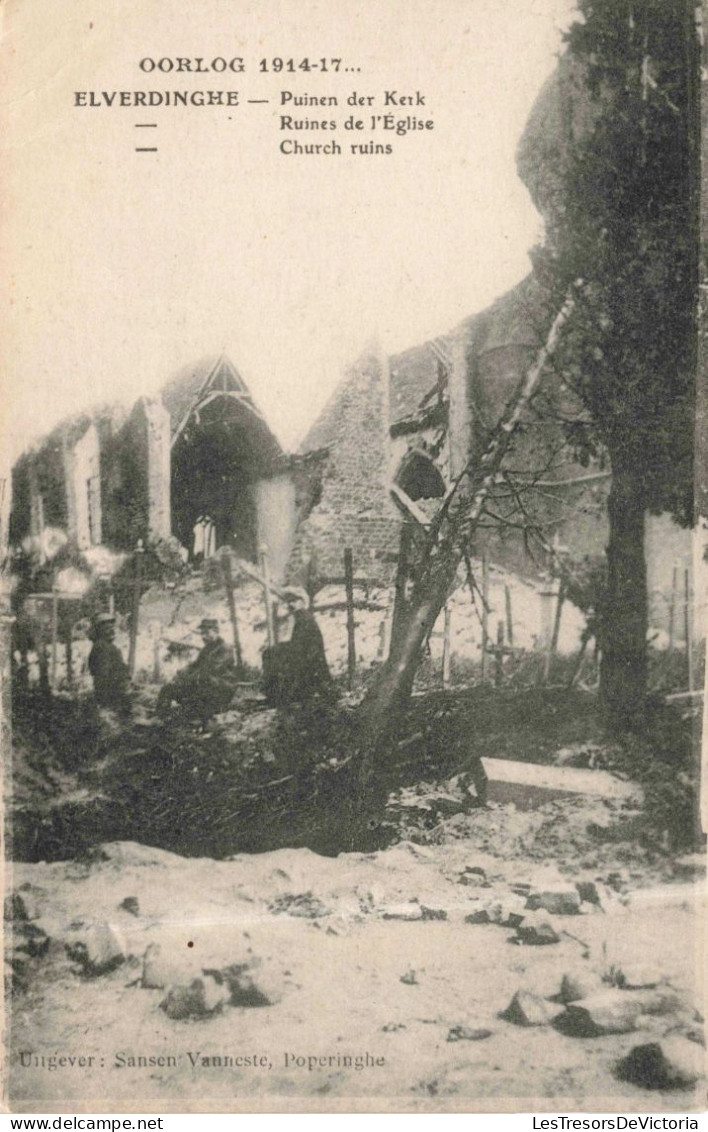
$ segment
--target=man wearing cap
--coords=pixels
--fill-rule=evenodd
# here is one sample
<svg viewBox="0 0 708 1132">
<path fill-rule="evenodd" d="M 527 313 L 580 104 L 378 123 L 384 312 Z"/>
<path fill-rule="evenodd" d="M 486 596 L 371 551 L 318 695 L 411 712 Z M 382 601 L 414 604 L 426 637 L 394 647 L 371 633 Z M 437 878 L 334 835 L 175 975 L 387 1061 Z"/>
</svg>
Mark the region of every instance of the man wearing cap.
<svg viewBox="0 0 708 1132">
<path fill-rule="evenodd" d="M 102 613 L 95 618 L 93 629 L 93 645 L 88 658 L 88 668 L 93 681 L 95 701 L 98 707 L 115 711 L 124 716 L 129 716 L 131 712 L 131 704 L 129 695 L 130 679 L 129 671 L 120 651 L 114 642 L 115 632 L 115 618 L 112 614 Z"/>
<path fill-rule="evenodd" d="M 235 687 L 235 667 L 232 653 L 219 634 L 219 625 L 216 619 L 204 618 L 199 626 L 204 646 L 195 660 L 178 674 L 173 681 L 161 690 L 156 707 L 158 713 L 164 716 L 175 712 L 189 719 L 198 719 L 205 723 L 212 716 L 227 709 L 233 698 Z"/>
</svg>

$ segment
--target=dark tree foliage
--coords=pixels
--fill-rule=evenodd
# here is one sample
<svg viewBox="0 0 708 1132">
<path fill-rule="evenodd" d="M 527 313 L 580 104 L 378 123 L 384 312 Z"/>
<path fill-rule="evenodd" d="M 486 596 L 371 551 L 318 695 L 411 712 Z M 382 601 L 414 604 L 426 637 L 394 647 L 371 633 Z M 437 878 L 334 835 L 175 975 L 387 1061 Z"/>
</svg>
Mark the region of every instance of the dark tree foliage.
<svg viewBox="0 0 708 1132">
<path fill-rule="evenodd" d="M 614 476 L 608 505 L 610 529 L 604 626 L 600 626 L 602 654 L 601 687 L 604 702 L 614 720 L 628 723 L 639 713 L 646 690 L 647 593 L 643 548 L 645 511 L 668 511 L 684 526 L 692 522 L 693 480 L 693 416 L 696 284 L 694 71 L 696 55 L 692 6 L 684 0 L 578 0 L 580 17 L 566 37 L 571 71 L 590 97 L 590 116 L 570 141 L 561 172 L 562 185 L 537 268 L 559 295 L 573 285 L 577 301 L 576 314 L 557 361 L 565 379 L 591 414 L 586 436 L 570 438 L 587 446 L 599 442 L 608 452 Z"/>
</svg>

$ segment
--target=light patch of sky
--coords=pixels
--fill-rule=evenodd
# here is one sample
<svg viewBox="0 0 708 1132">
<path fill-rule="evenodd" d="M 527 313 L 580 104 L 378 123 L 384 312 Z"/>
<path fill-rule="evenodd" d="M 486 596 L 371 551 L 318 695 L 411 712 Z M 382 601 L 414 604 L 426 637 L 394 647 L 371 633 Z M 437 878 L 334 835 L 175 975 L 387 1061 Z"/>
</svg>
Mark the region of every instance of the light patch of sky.
<svg viewBox="0 0 708 1132">
<path fill-rule="evenodd" d="M 528 250 L 541 237 L 541 222 L 515 170 L 514 151 L 534 99 L 552 69 L 573 10 L 573 0 L 359 0 L 352 4 L 297 0 L 203 0 L 198 6 L 160 0 L 21 0 L 6 13 L 1 156 L 6 173 L 0 252 L 9 269 L 3 289 L 3 378 L 6 434 L 14 454 L 65 416 L 100 402 L 133 400 L 157 391 L 175 370 L 201 357 L 225 351 L 237 365 L 283 445 L 294 447 L 338 383 L 343 367 L 375 334 L 390 353 L 444 332 L 518 281 L 528 270 Z M 92 90 L 236 89 L 242 99 L 268 98 L 268 103 L 227 108 L 163 108 L 147 117 L 135 109 L 74 107 L 74 91 Z M 342 128 L 344 118 L 381 113 L 383 90 L 423 94 L 426 105 L 394 109 L 395 117 L 433 118 L 435 130 L 376 136 L 394 147 L 391 155 L 350 154 L 357 135 Z M 137 65 L 141 57 L 245 57 L 243 76 L 143 74 Z M 263 56 L 340 56 L 360 73 L 262 74 L 256 65 Z M 278 146 L 286 136 L 306 145 L 337 140 L 342 155 L 284 156 Z M 337 121 L 337 131 L 281 131 L 280 114 Z M 283 92 L 338 96 L 339 107 L 288 108 L 281 104 Z M 353 93 L 376 96 L 375 106 L 353 109 L 345 100 Z M 134 153 L 137 144 L 158 144 L 158 154 Z M 135 129 L 140 120 L 158 122 L 156 130 Z"/>
</svg>

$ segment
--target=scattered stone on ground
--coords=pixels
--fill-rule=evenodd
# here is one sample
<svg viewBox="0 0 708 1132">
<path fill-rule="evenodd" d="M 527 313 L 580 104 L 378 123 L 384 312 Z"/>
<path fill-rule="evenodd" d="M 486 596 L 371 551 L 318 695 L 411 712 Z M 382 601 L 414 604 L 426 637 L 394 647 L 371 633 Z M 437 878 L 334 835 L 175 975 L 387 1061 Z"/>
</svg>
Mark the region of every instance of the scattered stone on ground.
<svg viewBox="0 0 708 1132">
<path fill-rule="evenodd" d="M 577 881 L 575 886 L 580 898 L 581 902 L 593 905 L 599 906 L 600 899 L 596 883 L 592 880 L 585 879 Z"/>
<path fill-rule="evenodd" d="M 516 929 L 516 937 L 522 944 L 533 946 L 541 946 L 560 943 L 560 937 L 550 922 L 540 913 L 532 913 L 526 915 L 523 921 Z"/>
<path fill-rule="evenodd" d="M 184 948 L 178 950 L 174 947 L 167 949 L 161 944 L 157 942 L 151 942 L 148 947 L 143 958 L 142 977 L 142 986 L 149 989 L 159 989 L 168 987 L 174 983 L 179 983 L 182 979 L 195 976 L 200 965 L 200 960 Z"/>
<path fill-rule="evenodd" d="M 313 919 L 330 915 L 332 910 L 310 892 L 296 894 L 287 893 L 276 898 L 271 905 L 269 910 L 274 913 L 286 913 L 293 916 Z"/>
<path fill-rule="evenodd" d="M 488 924 L 492 922 L 489 907 L 486 902 L 478 901 L 472 911 L 465 915 L 465 922 L 471 924 Z"/>
<path fill-rule="evenodd" d="M 258 961 L 247 964 L 232 964 L 219 973 L 229 990 L 231 1005 L 246 1007 L 257 1007 L 275 1005 L 282 997 L 282 986 L 278 985 L 272 976 L 261 970 Z"/>
<path fill-rule="evenodd" d="M 562 977 L 559 995 L 560 999 L 566 1004 L 588 998 L 601 992 L 604 984 L 601 975 L 591 969 L 564 973 Z"/>
<path fill-rule="evenodd" d="M 110 923 L 100 922 L 89 927 L 73 931 L 65 942 L 66 951 L 70 958 L 79 964 L 88 976 L 97 976 L 108 973 L 126 961 L 127 957 L 126 945 L 119 931 Z"/>
<path fill-rule="evenodd" d="M 641 1106 L 643 1083 L 609 1073 L 637 1042 L 664 1047 L 676 1038 L 700 1051 L 701 1021 L 677 1002 L 695 990 L 695 923 L 700 912 L 699 861 L 672 858 L 663 846 L 631 835 L 633 811 L 626 798 L 577 795 L 491 803 L 487 810 L 461 808 L 442 823 L 427 798 L 454 794 L 428 765 L 423 783 L 419 764 L 410 767 L 407 788 L 422 806 L 404 806 L 395 824 L 401 840 L 390 848 L 325 856 L 304 847 L 236 853 L 238 839 L 221 855 L 198 841 L 174 852 L 121 840 L 79 851 L 72 859 L 13 865 L 14 891 L 38 893 L 39 924 L 16 918 L 7 926 L 29 975 L 13 998 L 14 1040 L 43 1054 L 76 1046 L 76 1015 L 90 1030 L 110 1069 L 111 1051 L 131 1047 L 138 1031 L 149 1055 L 173 1043 L 183 1060 L 196 1043 L 210 1056 L 232 1048 L 234 1030 L 245 1046 L 271 1048 L 274 1035 L 297 1054 L 308 1053 L 315 1017 L 322 1048 L 353 1052 L 360 1046 L 386 1058 L 385 1086 L 366 1073 L 309 1072 L 296 1082 L 287 1075 L 222 1074 L 210 1080 L 216 1098 L 252 1094 L 257 1104 L 270 1090 L 369 1098 L 377 1088 L 411 1096 L 506 1097 L 511 1095 L 563 1097 L 579 1102 L 603 1095 L 625 1110 Z M 88 967 L 69 965 L 61 943 L 103 921 L 117 927 L 135 964 L 88 984 Z M 473 706 L 487 712 L 484 741 L 474 729 L 473 745 L 516 759 L 519 737 L 534 726 L 526 706 L 514 734 L 481 697 Z M 48 1098 L 58 1082 L 67 1098 L 79 1098 L 83 1084 L 24 1069 L 13 1082 L 21 1104 Z M 266 712 L 236 717 L 233 724 L 265 751 L 279 713 Z M 94 1076 L 90 1084 L 112 1098 L 145 1079 L 122 1070 Z M 631 1028 L 600 1028 L 608 994 L 621 997 Z M 557 909 L 526 907 L 530 896 L 565 891 L 574 921 Z M 538 730 L 532 742 L 545 759 L 575 738 Z M 157 1097 L 175 1096 L 175 1074 L 158 1070 L 150 1081 Z M 519 1026 L 500 1024 L 497 1012 L 518 990 Z M 203 743 L 205 759 L 188 790 L 199 791 L 218 763 Z M 655 988 L 635 967 L 638 956 L 650 957 L 664 976 Z M 190 1104 L 205 1085 L 179 1072 L 180 1087 Z M 668 996 L 669 1013 L 655 1014 L 651 999 L 625 1006 L 646 993 Z M 673 1112 L 677 1096 L 667 1084 L 667 1097 L 652 1096 L 644 1101 Z M 565 1037 L 568 1018 L 594 1041 L 588 1044 Z M 563 708 L 566 730 L 578 728 L 577 700 Z M 630 981 L 610 988 L 601 978 L 614 969 Z M 595 836 L 592 827 L 629 835 L 627 841 Z M 218 758 L 240 760 L 244 750 L 235 742 Z M 561 946 L 505 946 L 511 941 Z M 403 906 L 411 917 L 385 914 Z M 475 1049 L 456 1046 L 459 1041 L 480 1042 Z M 431 716 L 428 703 L 419 705 L 425 721 Z M 675 1068 L 662 1080 L 678 1081 Z"/>
<path fill-rule="evenodd" d="M 511 1001 L 505 1010 L 500 1013 L 499 1017 L 516 1025 L 527 1027 L 549 1025 L 563 1011 L 563 1007 L 553 1003 L 532 992 L 521 989 L 516 991 Z"/>
<path fill-rule="evenodd" d="M 40 926 L 34 923 L 24 921 L 20 921 L 13 926 L 11 937 L 12 948 L 14 954 L 20 954 L 33 959 L 43 957 L 49 949 L 50 939 L 46 931 Z"/>
<path fill-rule="evenodd" d="M 636 1046 L 616 1064 L 615 1072 L 619 1079 L 651 1090 L 686 1089 L 691 1087 L 703 1076 L 706 1053 L 699 1044 L 680 1036 L 670 1036 L 659 1042 L 652 1042 Z"/>
<path fill-rule="evenodd" d="M 450 1028 L 446 1039 L 449 1043 L 463 1040 L 476 1041 L 484 1040 L 492 1035 L 492 1030 L 482 1027 L 471 1028 L 465 1025 L 457 1025 Z"/>
<path fill-rule="evenodd" d="M 526 907 L 530 910 L 544 910 L 555 915 L 566 915 L 577 914 L 580 909 L 581 898 L 576 887 L 567 887 L 539 891 L 530 893 L 526 902 Z"/>
<path fill-rule="evenodd" d="M 485 887 L 489 885 L 484 869 L 476 866 L 466 866 L 458 878 L 458 883 L 466 886 Z"/>
<path fill-rule="evenodd" d="M 223 983 L 219 984 L 213 976 L 206 975 L 194 979 L 186 985 L 174 985 L 170 987 L 167 994 L 159 1005 L 168 1017 L 174 1020 L 182 1020 L 207 1016 L 225 1005 L 229 997 L 228 987 Z"/>
<path fill-rule="evenodd" d="M 25 886 L 21 889 L 13 891 L 4 898 L 4 918 L 8 921 L 33 921 L 39 919 L 41 915 L 40 905 L 36 895 L 29 886 Z"/>
<path fill-rule="evenodd" d="M 637 1029 L 639 1021 L 644 1015 L 666 1015 L 678 1010 L 684 1005 L 683 996 L 669 988 L 664 990 L 646 991 L 630 991 L 609 989 L 577 1002 L 569 1003 L 558 1024 L 564 1034 L 577 1037 L 594 1037 L 606 1034 L 627 1033 Z"/>
<path fill-rule="evenodd" d="M 610 981 L 615 985 L 621 988 L 632 989 L 649 989 L 657 986 L 664 981 L 662 973 L 658 968 L 636 963 L 627 962 L 620 967 L 612 967 Z"/>
<path fill-rule="evenodd" d="M 383 918 L 389 920 L 400 920 L 406 922 L 412 922 L 424 919 L 423 909 L 419 903 L 409 902 L 409 903 L 385 906 L 379 910 Z"/>
</svg>

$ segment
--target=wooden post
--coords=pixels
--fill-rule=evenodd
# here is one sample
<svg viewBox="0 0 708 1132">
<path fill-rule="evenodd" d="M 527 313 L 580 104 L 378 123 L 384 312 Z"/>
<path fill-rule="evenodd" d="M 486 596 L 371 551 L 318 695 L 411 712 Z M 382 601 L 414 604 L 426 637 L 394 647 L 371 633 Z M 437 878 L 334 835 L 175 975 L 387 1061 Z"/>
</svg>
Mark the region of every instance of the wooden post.
<svg viewBox="0 0 708 1132">
<path fill-rule="evenodd" d="M 276 635 L 271 597 L 267 547 L 262 544 L 259 549 L 259 562 L 262 578 L 266 616 L 267 638 L 267 643 L 270 648 L 276 643 Z"/>
<path fill-rule="evenodd" d="M 156 683 L 160 683 L 162 678 L 161 665 L 160 648 L 162 639 L 161 632 L 155 636 L 153 643 L 153 681 Z"/>
<path fill-rule="evenodd" d="M 134 557 L 135 564 L 129 642 L 128 670 L 131 678 L 135 675 L 139 619 L 142 576 L 142 561 L 144 550 L 142 540 L 138 540 Z"/>
<path fill-rule="evenodd" d="M 444 621 L 443 644 L 442 671 L 442 681 L 444 689 L 449 687 L 451 679 L 451 613 L 449 604 L 447 601 L 444 606 Z"/>
<path fill-rule="evenodd" d="M 395 581 L 393 606 L 391 620 L 391 638 L 394 642 L 401 627 L 405 623 L 407 604 L 407 587 L 409 576 L 409 565 L 413 543 L 413 525 L 409 522 L 404 522 L 401 529 L 398 559 Z M 388 656 L 388 650 L 385 650 L 384 656 Z"/>
<path fill-rule="evenodd" d="M 547 650 L 544 667 L 543 678 L 544 683 L 548 681 L 551 669 L 552 661 L 557 649 L 561 619 L 562 609 L 565 598 L 565 589 L 563 577 L 559 581 L 557 600 L 552 631 Z"/>
<path fill-rule="evenodd" d="M 675 636 L 675 609 L 677 585 L 677 567 L 674 563 L 672 574 L 672 584 L 669 608 L 669 619 L 668 634 L 669 638 L 668 647 L 668 654 L 670 655 L 674 652 Z"/>
<path fill-rule="evenodd" d="M 231 563 L 228 554 L 224 554 L 221 558 L 222 569 L 233 636 L 233 647 L 235 663 L 238 669 L 242 669 L 242 655 L 238 623 L 233 588 L 233 582 L 231 570 Z"/>
<path fill-rule="evenodd" d="M 693 653 L 691 605 L 690 602 L 690 585 L 689 570 L 685 568 L 684 575 L 684 620 L 688 674 L 688 689 L 691 693 L 694 689 Z"/>
<path fill-rule="evenodd" d="M 37 657 L 39 676 L 39 690 L 43 696 L 48 696 L 50 692 L 49 671 L 47 652 L 46 627 L 42 619 L 39 619 L 35 628 L 34 641 Z"/>
<path fill-rule="evenodd" d="M 571 688 L 574 686 L 580 675 L 581 670 L 588 642 L 588 638 L 584 636 L 574 665 L 570 679 L 567 686 Z"/>
<path fill-rule="evenodd" d="M 512 604 L 510 587 L 506 583 L 504 588 L 505 592 L 506 626 L 507 639 L 509 647 L 513 647 L 514 642 L 513 629 Z"/>
<path fill-rule="evenodd" d="M 348 547 L 344 549 L 344 562 L 346 606 L 347 640 L 347 660 L 348 682 L 349 690 L 353 688 L 356 666 L 356 655 L 355 632 L 353 578 L 353 560 L 352 549 Z"/>
<path fill-rule="evenodd" d="M 52 592 L 51 617 L 51 671 L 50 684 L 52 692 L 56 691 L 57 681 L 58 641 L 58 620 L 59 598 L 57 590 L 53 587 Z"/>
<path fill-rule="evenodd" d="M 114 591 L 111 589 L 108 595 L 108 612 L 111 616 L 115 616 L 115 598 Z"/>
<path fill-rule="evenodd" d="M 495 663 L 494 685 L 497 688 L 501 687 L 503 676 L 504 638 L 504 623 L 500 620 L 497 624 L 497 629 L 496 648 L 494 657 Z"/>
<path fill-rule="evenodd" d="M 486 678 L 486 664 L 488 641 L 488 602 L 489 582 L 488 555 L 486 549 L 482 555 L 482 613 L 481 613 L 482 625 L 481 679 L 483 683 Z"/>
<path fill-rule="evenodd" d="M 73 643 L 72 638 L 73 624 L 67 628 L 65 641 L 66 659 L 66 676 L 69 687 L 73 687 Z"/>
<path fill-rule="evenodd" d="M 0 746 L 8 776 L 10 771 L 12 732 L 12 625 L 15 619 L 11 610 L 11 596 L 9 586 L 9 579 L 6 574 L 0 572 Z M 1 550 L 5 553 L 5 546 Z"/>
</svg>

